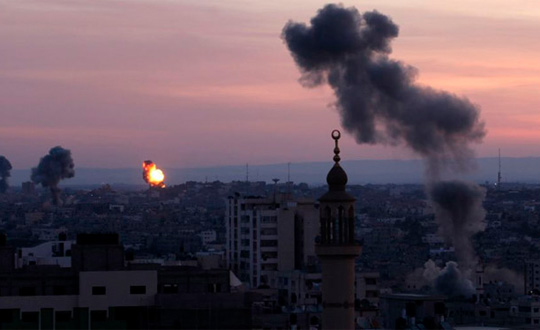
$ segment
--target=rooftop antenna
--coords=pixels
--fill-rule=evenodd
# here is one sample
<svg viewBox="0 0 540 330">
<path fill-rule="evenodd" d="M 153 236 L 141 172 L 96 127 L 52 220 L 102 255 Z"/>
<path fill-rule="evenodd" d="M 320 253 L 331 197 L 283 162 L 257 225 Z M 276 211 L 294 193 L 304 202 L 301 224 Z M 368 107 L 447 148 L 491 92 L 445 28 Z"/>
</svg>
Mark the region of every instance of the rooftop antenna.
<svg viewBox="0 0 540 330">
<path fill-rule="evenodd" d="M 274 183 L 274 192 L 273 197 L 274 203 L 276 202 L 276 198 L 277 184 L 277 183 L 281 180 L 277 178 L 273 178 L 272 180 Z"/>
<path fill-rule="evenodd" d="M 290 177 L 290 167 L 291 163 L 289 162 L 288 162 L 287 167 L 288 167 L 287 184 L 288 191 L 287 193 L 289 198 L 291 198 L 291 187 L 292 185 Z"/>
<path fill-rule="evenodd" d="M 290 181 L 290 167 L 291 163 L 289 161 L 287 165 L 288 167 L 288 176 L 287 179 L 289 183 Z"/>
<path fill-rule="evenodd" d="M 501 175 L 501 154 L 500 149 L 499 147 L 498 154 L 498 168 L 497 185 L 497 189 L 500 189 L 502 176 Z"/>
<path fill-rule="evenodd" d="M 247 162 L 246 165 L 246 195 L 249 195 L 249 166 Z"/>
</svg>

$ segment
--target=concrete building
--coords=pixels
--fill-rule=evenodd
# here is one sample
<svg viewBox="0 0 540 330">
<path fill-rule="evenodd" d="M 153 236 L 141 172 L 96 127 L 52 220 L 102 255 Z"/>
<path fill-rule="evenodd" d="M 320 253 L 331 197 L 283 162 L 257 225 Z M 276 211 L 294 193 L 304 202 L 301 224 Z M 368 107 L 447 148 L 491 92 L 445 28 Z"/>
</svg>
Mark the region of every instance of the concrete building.
<svg viewBox="0 0 540 330">
<path fill-rule="evenodd" d="M 525 281 L 524 286 L 525 291 L 524 294 L 528 294 L 536 290 L 536 294 L 540 293 L 540 260 L 530 260 L 525 263 L 524 276 Z"/>
<path fill-rule="evenodd" d="M 40 265 L 57 265 L 61 267 L 67 268 L 71 267 L 71 246 L 76 242 L 65 240 L 65 236 L 66 235 L 59 235 L 64 237 L 60 237 L 59 239 L 42 243 L 34 247 L 22 248 L 18 249 L 16 257 L 16 268 L 21 268 L 25 266 Z"/>
<path fill-rule="evenodd" d="M 226 269 L 205 270 L 197 267 L 171 266 L 131 263 L 123 259 L 123 248 L 116 234 L 79 234 L 73 248 L 71 268 L 58 265 L 29 264 L 15 269 L 15 249 L 7 245 L 6 235 L 0 235 L 0 329 L 127 329 L 168 328 L 181 329 L 204 328 L 253 328 L 250 304 L 263 298 L 249 296 L 240 292 L 231 293 L 230 272 Z"/>
<path fill-rule="evenodd" d="M 281 302 L 286 305 L 298 307 L 303 306 L 306 308 L 311 308 L 317 310 L 321 304 L 322 300 L 321 291 L 321 273 L 310 273 L 298 270 L 294 270 L 290 271 L 277 271 L 269 274 L 269 286 L 278 290 L 279 299 L 285 301 Z"/>
<path fill-rule="evenodd" d="M 516 323 L 521 324 L 525 324 L 533 326 L 536 328 L 540 327 L 540 297 L 536 296 L 524 296 L 512 301 L 510 310 L 511 316 L 515 319 Z"/>
<path fill-rule="evenodd" d="M 302 269 L 317 262 L 314 249 L 315 239 L 318 233 L 317 209 L 314 200 L 291 200 L 287 195 L 277 194 L 270 198 L 252 197 L 242 197 L 238 194 L 228 198 L 226 210 L 226 251 L 227 265 L 241 280 L 252 288 L 256 288 L 262 284 L 268 284 L 269 274 L 278 271 L 290 271 L 296 269 Z"/>
<path fill-rule="evenodd" d="M 215 230 L 206 230 L 199 233 L 200 238 L 201 236 L 202 244 L 206 246 L 208 244 L 214 242 L 217 238 L 217 234 Z"/>
<path fill-rule="evenodd" d="M 334 165 L 327 175 L 328 192 L 320 198 L 320 229 L 321 236 L 320 241 L 316 246 L 316 253 L 320 260 L 322 271 L 322 303 L 323 307 L 322 324 L 322 329 L 355 329 L 355 323 L 355 258 L 360 254 L 361 246 L 355 243 L 355 198 L 346 192 L 347 175 L 340 165 L 338 141 L 340 137 L 340 132 L 336 130 L 331 133 L 335 142 L 334 157 Z"/>
<path fill-rule="evenodd" d="M 445 301 L 446 297 L 434 295 L 410 294 L 402 294 L 385 294 L 381 295 L 381 303 L 380 301 L 381 312 L 384 321 L 383 328 L 388 329 L 410 329 L 417 328 L 418 325 L 422 324 L 424 328 L 431 329 L 436 329 L 445 328 L 446 325 L 445 320 L 446 308 Z"/>
<path fill-rule="evenodd" d="M 78 234 L 76 244 L 71 245 L 72 266 L 75 271 L 113 270 L 120 270 L 124 268 L 124 249 L 120 242 L 119 234 L 114 233 L 105 233 L 101 234 Z"/>
<path fill-rule="evenodd" d="M 378 306 L 379 302 L 380 292 L 379 282 L 380 278 L 380 274 L 377 272 L 364 272 L 356 274 L 356 300 L 367 300 L 370 304 L 374 306 Z"/>
</svg>

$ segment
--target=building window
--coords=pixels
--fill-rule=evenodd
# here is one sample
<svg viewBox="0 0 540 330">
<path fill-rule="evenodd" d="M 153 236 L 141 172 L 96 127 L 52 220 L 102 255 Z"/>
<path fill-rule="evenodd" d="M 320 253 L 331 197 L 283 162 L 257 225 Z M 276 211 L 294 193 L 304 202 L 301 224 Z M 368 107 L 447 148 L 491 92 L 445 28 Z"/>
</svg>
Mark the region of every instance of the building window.
<svg viewBox="0 0 540 330">
<path fill-rule="evenodd" d="M 55 321 L 58 322 L 67 322 L 71 321 L 71 312 L 69 311 L 56 311 L 55 314 Z"/>
<path fill-rule="evenodd" d="M 379 296 L 379 292 L 378 291 L 370 290 L 366 290 L 366 292 L 365 293 L 367 298 L 375 298 Z"/>
<path fill-rule="evenodd" d="M 519 306 L 518 308 L 519 312 L 524 313 L 530 313 L 531 311 L 531 307 L 529 306 Z M 527 322 L 530 323 L 530 322 L 531 321 Z"/>
<path fill-rule="evenodd" d="M 260 244 L 262 248 L 263 247 L 274 247 L 278 245 L 278 244 L 277 240 L 261 240 Z"/>
<path fill-rule="evenodd" d="M 164 284 L 163 287 L 163 293 L 166 294 L 174 294 L 178 293 L 178 285 L 176 284 Z"/>
<path fill-rule="evenodd" d="M 377 279 L 375 278 L 365 278 L 365 284 L 368 285 L 376 285 L 377 283 Z"/>
<path fill-rule="evenodd" d="M 130 294 L 146 294 L 146 286 L 130 286 Z"/>
<path fill-rule="evenodd" d="M 277 217 L 275 216 L 262 216 L 261 219 L 261 223 L 276 223 L 277 221 Z"/>
<path fill-rule="evenodd" d="M 37 323 L 39 320 L 39 312 L 22 312 L 21 315 L 21 321 L 24 322 L 33 323 Z"/>
<path fill-rule="evenodd" d="M 103 310 L 93 310 L 95 311 L 91 311 L 91 320 L 100 322 L 107 321 L 107 311 Z"/>
<path fill-rule="evenodd" d="M 67 293 L 66 287 L 64 286 L 54 286 L 53 289 L 53 295 L 66 295 Z"/>
<path fill-rule="evenodd" d="M 6 323 L 10 323 L 14 321 L 14 313 L 12 313 L 12 310 L 8 309 L 0 309 L 0 320 L 1 320 Z"/>
<path fill-rule="evenodd" d="M 275 228 L 263 228 L 265 229 L 261 229 L 261 235 L 277 235 L 277 229 Z"/>
<path fill-rule="evenodd" d="M 104 286 L 96 286 L 92 287 L 92 295 L 106 295 L 106 287 Z"/>
<path fill-rule="evenodd" d="M 221 288 L 221 284 L 215 283 L 210 283 L 212 284 L 208 284 L 208 292 L 213 293 L 215 293 L 220 292 Z"/>
<path fill-rule="evenodd" d="M 21 287 L 19 290 L 19 295 L 22 296 L 32 296 L 36 295 L 36 291 L 35 287 Z"/>
</svg>

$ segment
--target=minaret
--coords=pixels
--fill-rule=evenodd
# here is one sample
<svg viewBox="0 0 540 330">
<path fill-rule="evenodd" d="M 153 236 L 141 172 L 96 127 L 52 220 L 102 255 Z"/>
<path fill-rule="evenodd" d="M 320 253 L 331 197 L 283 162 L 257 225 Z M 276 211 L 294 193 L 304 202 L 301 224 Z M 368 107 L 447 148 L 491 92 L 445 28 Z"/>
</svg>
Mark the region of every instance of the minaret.
<svg viewBox="0 0 540 330">
<path fill-rule="evenodd" d="M 354 295 L 355 267 L 355 258 L 360 255 L 361 246 L 355 243 L 354 237 L 355 219 L 355 198 L 345 191 L 346 184 L 348 179 L 346 174 L 339 164 L 340 160 L 338 142 L 341 135 L 338 130 L 334 130 L 331 135 L 335 142 L 334 155 L 334 165 L 327 175 L 328 192 L 320 198 L 320 219 L 321 237 L 320 241 L 316 246 L 316 252 L 320 260 L 322 269 L 322 300 L 323 304 L 322 329 L 355 329 Z"/>
</svg>

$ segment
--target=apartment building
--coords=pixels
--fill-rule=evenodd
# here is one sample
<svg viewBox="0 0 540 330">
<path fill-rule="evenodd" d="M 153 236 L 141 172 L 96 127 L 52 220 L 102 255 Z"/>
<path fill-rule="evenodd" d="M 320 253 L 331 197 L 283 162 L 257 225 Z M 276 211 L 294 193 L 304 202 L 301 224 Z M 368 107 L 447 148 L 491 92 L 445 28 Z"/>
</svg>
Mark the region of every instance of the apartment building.
<svg viewBox="0 0 540 330">
<path fill-rule="evenodd" d="M 252 288 L 268 284 L 271 273 L 296 269 L 303 269 L 317 262 L 314 249 L 315 239 L 319 233 L 318 208 L 313 200 L 295 200 L 284 194 L 278 194 L 269 198 L 253 197 L 244 197 L 237 194 L 228 198 L 226 212 L 226 232 L 227 242 L 226 247 L 227 265 L 241 280 Z"/>
<path fill-rule="evenodd" d="M 124 249 L 117 234 L 111 233 L 79 234 L 75 243 L 71 247 L 71 267 L 57 264 L 31 263 L 16 267 L 17 254 L 15 248 L 7 244 L 5 236 L 0 235 L 0 329 L 136 329 L 161 328 L 185 329 L 202 328 L 252 328 L 251 308 L 244 293 L 230 293 L 230 272 L 226 269 L 205 269 L 193 266 L 163 265 L 156 263 L 138 263 L 124 260 Z"/>
<path fill-rule="evenodd" d="M 525 264 L 524 274 L 525 286 L 524 284 L 525 292 L 523 293 L 528 294 L 533 292 L 537 295 L 540 291 L 540 260 L 528 260 Z"/>
</svg>

